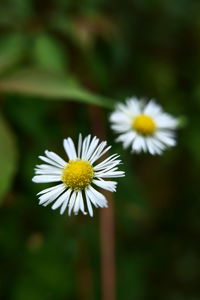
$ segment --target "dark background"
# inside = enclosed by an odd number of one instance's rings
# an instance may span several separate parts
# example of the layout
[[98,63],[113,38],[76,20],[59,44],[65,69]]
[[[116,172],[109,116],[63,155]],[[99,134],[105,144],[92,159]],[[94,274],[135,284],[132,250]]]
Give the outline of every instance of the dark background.
[[[86,300],[101,299],[100,268],[99,210],[95,210],[95,217],[81,216],[76,217],[60,216],[59,212],[39,206],[35,194],[45,186],[31,183],[34,165],[39,162],[37,158],[46,149],[52,150],[63,156],[62,139],[69,136],[76,140],[80,131],[85,135],[94,131],[98,124],[100,129],[105,128],[108,141],[113,145],[111,153],[120,152],[124,164],[121,168],[126,171],[126,177],[119,180],[118,191],[114,194],[116,234],[117,299],[130,300],[196,300],[200,299],[200,212],[199,189],[200,142],[199,138],[200,122],[199,114],[200,100],[200,2],[193,0],[141,0],[129,1],[101,0],[66,1],[1,0],[0,5],[0,201],[0,298],[16,300],[52,300],[76,299]],[[108,118],[115,101],[123,100],[132,95],[156,99],[166,111],[178,117],[184,117],[184,125],[178,132],[178,147],[166,151],[163,156],[134,155],[122,150],[121,145],[114,143],[114,136],[109,127]],[[95,115],[100,112],[103,121],[94,125]]]

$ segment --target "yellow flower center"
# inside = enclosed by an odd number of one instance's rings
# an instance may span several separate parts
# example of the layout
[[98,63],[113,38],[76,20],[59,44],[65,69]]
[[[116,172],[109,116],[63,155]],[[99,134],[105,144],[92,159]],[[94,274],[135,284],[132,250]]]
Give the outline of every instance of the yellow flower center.
[[84,189],[91,183],[94,176],[94,171],[92,166],[88,161],[80,160],[82,159],[79,159],[75,160],[71,160],[67,163],[62,172],[62,180],[66,186],[74,190],[82,190]]
[[132,122],[132,128],[140,134],[146,136],[152,135],[155,131],[156,129],[156,125],[152,117],[149,116],[144,114],[141,114],[134,118]]

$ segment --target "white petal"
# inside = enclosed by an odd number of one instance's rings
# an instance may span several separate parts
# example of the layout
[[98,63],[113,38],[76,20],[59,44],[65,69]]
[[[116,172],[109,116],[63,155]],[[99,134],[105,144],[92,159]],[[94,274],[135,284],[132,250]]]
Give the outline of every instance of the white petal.
[[90,216],[93,217],[93,211],[91,203],[89,198],[86,192],[85,191],[85,195],[88,209]]
[[92,164],[94,159],[94,161],[97,160],[99,158],[100,152],[101,154],[103,150],[107,144],[107,142],[105,141],[103,142],[101,142],[93,153],[89,159],[89,160]]
[[115,124],[111,125],[111,127],[115,132],[119,133],[123,133],[130,130],[131,128],[131,121],[130,119],[129,124],[125,124],[121,123],[119,124]]
[[78,190],[76,200],[74,206],[74,210],[73,210],[75,215],[77,215],[80,208],[80,193]]
[[53,203],[52,209],[54,210],[61,206],[65,201],[66,206],[67,205],[71,191],[69,188],[67,191],[66,191],[59,197],[58,198],[54,204]]
[[[100,170],[106,167],[111,164],[112,164],[113,160],[114,161],[120,156],[116,154],[114,154],[110,156],[104,160],[100,163],[95,166],[94,169],[96,171]],[[119,160],[118,160],[119,162],[121,161]]]
[[141,140],[142,138],[138,135],[137,135],[132,145],[132,151],[139,152],[141,151]]
[[53,169],[54,168],[43,169],[39,168],[35,168],[35,174],[38,175],[60,175],[61,177],[61,170],[57,168]]
[[123,124],[128,124],[126,125],[130,126],[131,120],[131,116],[128,117],[127,115],[120,111],[114,111],[110,116],[110,118],[109,118],[111,122],[118,124],[120,123]]
[[66,209],[68,203],[70,199],[71,190],[67,190],[69,191],[69,195],[67,199],[66,197],[66,199],[63,203],[61,207],[60,214],[63,214]]
[[60,156],[55,153],[51,151],[46,150],[45,152],[46,156],[54,161],[62,167],[63,167],[67,164],[66,163]]
[[176,129],[178,125],[178,121],[173,117],[170,115],[166,113],[163,113],[159,115],[155,118],[156,125],[157,124],[158,129]]
[[172,137],[166,133],[164,132],[158,131],[155,135],[156,138],[160,141],[168,146],[175,146],[176,144],[176,140]]
[[155,147],[153,143],[152,142],[152,138],[148,137],[146,139],[147,148],[150,154],[155,155],[156,153]]
[[141,149],[144,151],[142,152],[146,152],[147,148],[146,141],[146,137],[142,137],[140,141]]
[[112,172],[114,171],[110,171],[105,173],[100,173],[96,174],[96,177],[99,178],[114,178],[123,177],[125,176],[125,172],[123,171],[116,171]]
[[94,178],[93,183],[97,185],[97,186],[109,191],[114,192],[116,191],[116,188],[117,182],[111,181],[99,180],[95,180]]
[[164,144],[163,144],[158,140],[154,138],[152,138],[151,141],[154,148],[155,154],[160,154],[158,155],[162,154],[162,151],[166,148]]
[[136,132],[135,133],[132,129],[131,131],[129,131],[125,133],[120,135],[116,140],[117,142],[121,142],[123,143],[123,147],[126,149],[127,148],[132,144],[134,140],[137,135]]
[[87,190],[89,196],[92,201],[92,197],[94,197],[96,201],[97,205],[99,205],[101,207],[107,207],[107,201],[104,195],[99,192],[96,190],[91,186],[89,186]]
[[82,152],[81,157],[82,159],[86,159],[86,155],[90,144],[91,135],[88,135],[84,140],[82,146]]
[[123,113],[128,116],[130,116],[130,111],[128,107],[126,107],[128,106],[122,103],[118,103],[116,106],[116,113],[118,111]]
[[45,162],[49,163],[51,165],[55,166],[59,168],[61,168],[60,164],[59,164],[52,160],[44,156],[39,156],[39,158]]
[[132,144],[132,151],[138,153],[142,151],[146,151],[147,147],[146,149],[146,144],[145,139],[147,138],[139,135],[137,135],[134,140]]
[[78,192],[80,193],[80,200],[79,198],[80,204],[80,209],[83,213],[84,214],[86,215],[87,214],[84,209],[84,203],[83,198],[82,191]]
[[92,159],[92,163],[93,163],[100,158],[107,152],[111,149],[111,146],[109,146],[100,153],[97,154],[99,155],[97,155]]
[[95,171],[95,176],[100,174],[104,174],[108,172],[116,171],[119,169],[115,166],[119,164],[119,160],[113,162],[109,165],[108,165],[101,170],[100,170],[96,172]]
[[95,172],[103,172],[105,170],[107,171],[120,164],[121,164],[121,160],[115,160],[111,162],[109,162],[102,167],[94,168]]
[[65,151],[70,161],[71,160],[73,159],[73,154],[71,153],[71,149],[67,140],[68,139],[64,139],[63,144]]
[[40,195],[48,192],[58,187],[59,187],[63,186],[63,183],[60,184],[49,188],[47,188],[43,190],[36,194],[39,195]]
[[127,105],[119,103],[116,109],[122,112],[128,116],[133,116],[137,115],[141,113],[141,110],[143,106],[144,102],[140,100],[140,101],[136,98],[134,97],[132,97],[126,100],[126,104]]
[[78,147],[78,158],[82,157],[81,156],[82,142],[82,136],[83,135],[79,134]]
[[73,159],[76,159],[77,157],[76,149],[75,148],[74,143],[71,138],[68,138],[68,142],[71,148],[71,152],[73,153]]
[[74,206],[74,214],[77,215],[80,209],[83,213],[83,214],[87,214],[84,210],[84,204],[82,195],[82,191],[78,191],[77,194],[77,195]]
[[162,109],[161,106],[156,103],[155,102],[154,100],[150,100],[146,106],[144,110],[144,114],[149,115],[153,117],[155,117],[160,114],[162,113]]
[[37,170],[38,169],[45,170],[51,169],[52,170],[60,170],[64,169],[60,167],[56,167],[48,164],[39,164],[41,165],[36,165]]
[[77,192],[74,191],[71,195],[71,196],[68,207],[68,214],[70,217],[71,213],[71,212],[74,206],[77,195]]
[[[98,205],[98,199],[95,197],[93,195],[87,188],[85,191],[86,197],[88,197],[88,198],[91,203],[93,203],[93,204],[97,209]],[[96,201],[97,199],[97,203]]]
[[64,185],[63,186],[59,186],[56,188],[48,192],[47,192],[39,197],[39,204],[41,205],[45,203],[45,202],[49,202],[46,204],[48,204],[56,199],[66,188]]
[[61,176],[55,175],[37,175],[33,177],[32,180],[33,182],[38,183],[43,183],[56,182],[61,181]]
[[63,146],[64,144],[64,148],[70,160],[75,160],[77,157],[76,150],[73,142],[71,138],[66,138],[68,139],[64,139]]
[[98,142],[99,144],[99,139],[96,137],[94,137],[91,142],[88,149],[86,154],[85,155],[85,159],[88,160],[89,160],[90,157],[94,151],[97,146]]
[[131,97],[133,98],[127,99],[126,103],[127,103],[128,110],[131,115],[131,116],[135,116],[142,113],[143,108],[145,104],[145,101],[143,100],[139,100],[135,97]]

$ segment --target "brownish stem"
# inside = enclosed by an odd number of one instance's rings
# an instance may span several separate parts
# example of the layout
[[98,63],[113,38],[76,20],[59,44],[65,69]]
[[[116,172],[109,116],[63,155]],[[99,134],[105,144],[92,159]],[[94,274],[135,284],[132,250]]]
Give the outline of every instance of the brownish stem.
[[[113,203],[112,194],[106,191],[105,195],[109,203],[108,208],[102,209],[100,211],[100,231],[101,253],[101,271],[102,293],[102,300],[115,300],[115,243],[114,220],[114,207]],[[102,111],[99,107],[90,107],[89,111],[92,127],[95,135],[97,135],[101,140],[106,140],[106,130],[104,125],[105,123],[103,116]]]
[[101,253],[102,275],[102,299],[105,300],[114,300],[115,298],[115,258],[114,251],[115,253],[114,247],[115,243],[114,236],[114,210],[113,203],[112,199],[108,199],[108,198],[112,198],[107,196],[107,198],[109,202],[109,207],[105,209],[101,209],[100,216],[100,224],[101,246]]

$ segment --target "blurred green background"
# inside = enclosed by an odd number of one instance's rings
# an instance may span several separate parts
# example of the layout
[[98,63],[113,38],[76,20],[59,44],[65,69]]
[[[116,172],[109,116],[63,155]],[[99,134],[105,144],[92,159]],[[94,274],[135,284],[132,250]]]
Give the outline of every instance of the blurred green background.
[[[0,5],[0,199],[0,299],[27,300],[101,299],[100,268],[99,210],[95,210],[95,217],[59,215],[59,212],[38,205],[36,193],[45,186],[31,183],[34,166],[45,149],[53,150],[63,156],[62,139],[70,135],[76,141],[79,131],[85,135],[93,131],[95,115],[101,105],[102,121],[99,127],[106,127],[108,142],[113,144],[112,153],[117,152],[121,154],[127,176],[120,180],[115,197],[117,293],[117,300],[157,300],[200,300],[200,205],[199,194],[200,138],[200,2],[193,0],[138,0],[128,1],[84,0],[80,1],[66,0],[1,0]],[[156,99],[170,113],[176,116],[186,116],[187,125],[178,132],[178,146],[165,152],[162,157],[153,157],[149,155],[131,156],[129,151],[123,151],[120,144],[114,144],[114,136],[109,127],[107,120],[115,101],[122,100],[132,95]]]

